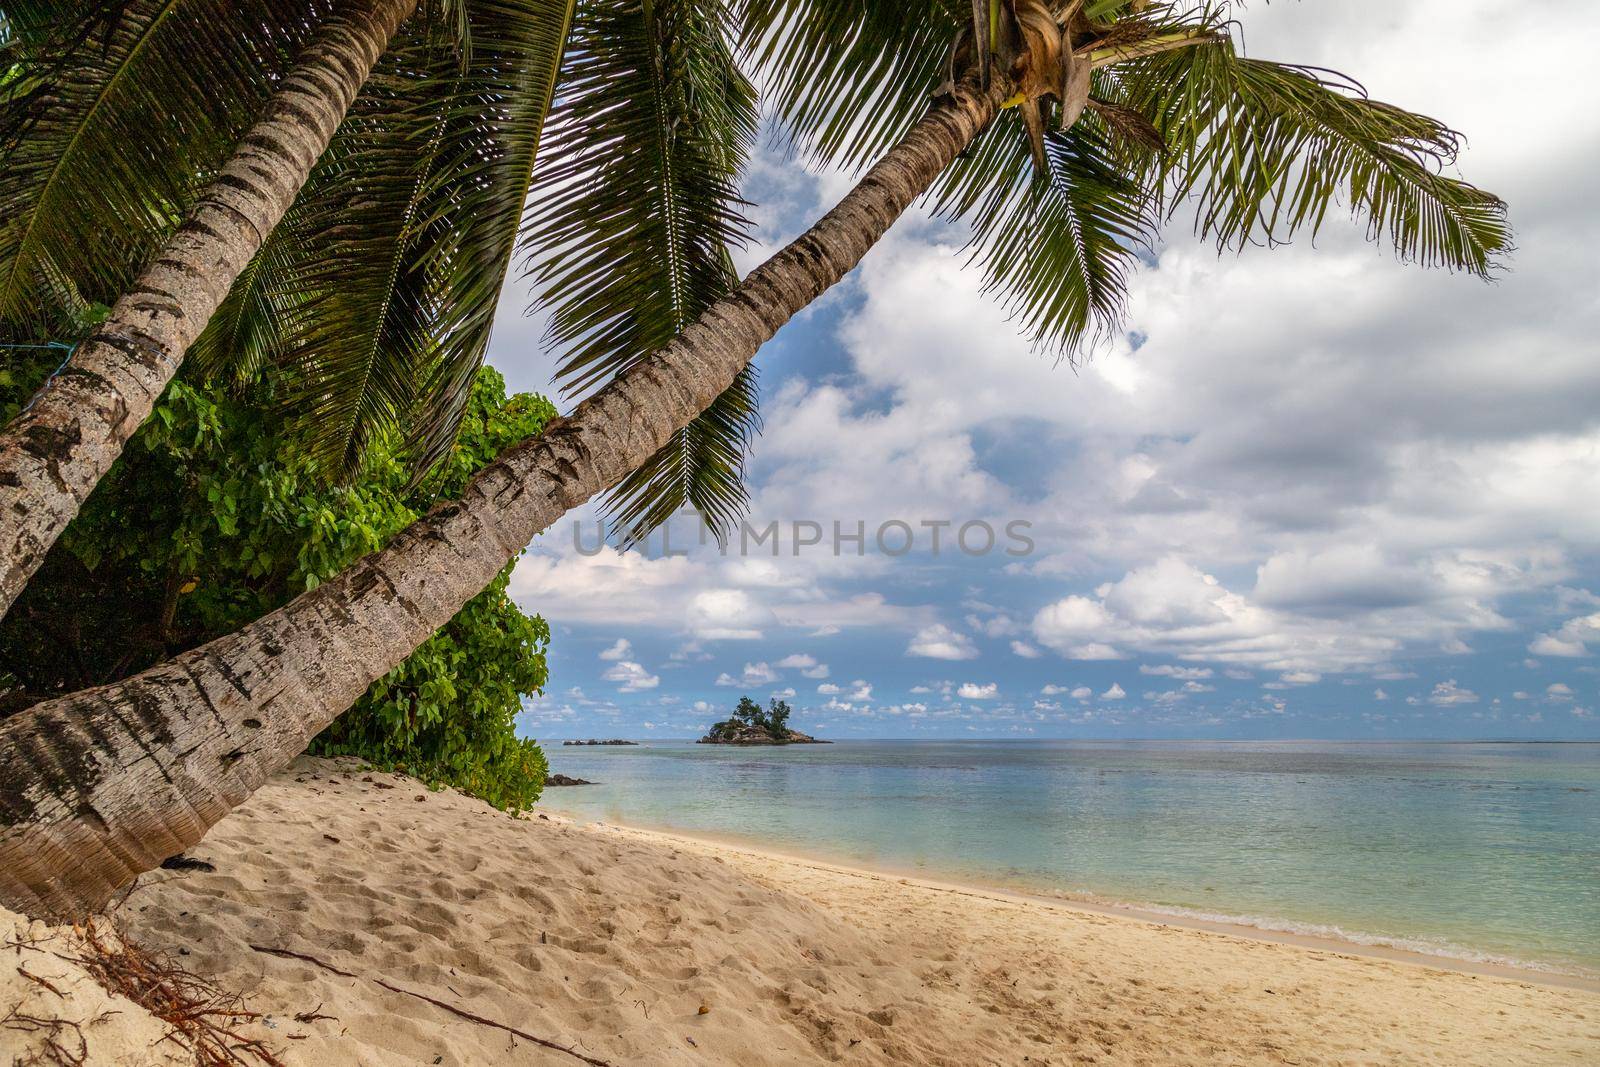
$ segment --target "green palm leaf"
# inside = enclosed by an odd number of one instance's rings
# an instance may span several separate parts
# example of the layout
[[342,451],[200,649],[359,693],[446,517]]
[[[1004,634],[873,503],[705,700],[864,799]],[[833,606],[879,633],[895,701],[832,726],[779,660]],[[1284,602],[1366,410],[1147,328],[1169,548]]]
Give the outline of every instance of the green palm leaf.
[[946,76],[945,58],[955,37],[973,20],[972,0],[862,0],[844,4],[831,0],[745,0],[741,11],[745,49],[752,55],[764,92],[764,103],[772,109],[790,141],[828,163],[856,169],[875,161],[925,113],[930,95]]
[[1341,205],[1405,260],[1489,276],[1511,244],[1503,201],[1446,173],[1458,151],[1459,135],[1434,119],[1366,98],[1357,85],[1331,72],[1240,57],[1225,34],[1225,4],[1189,13],[1108,5],[1107,14],[1120,16],[1102,38],[1112,45],[1079,49],[1104,67],[1093,75],[1091,107],[1073,128],[1047,137],[1049,181],[1034,180],[1026,163],[1024,130],[1014,111],[1006,111],[942,180],[933,197],[936,212],[970,221],[974,251],[988,283],[1037,342],[1069,357],[1120,328],[1128,280],[1140,248],[1152,244],[1162,224],[1180,211],[1194,210],[1196,230],[1226,248],[1276,244],[1319,231],[1331,210]]
[[1370,238],[1387,242],[1401,259],[1488,276],[1510,244],[1505,204],[1496,196],[1446,174],[1459,152],[1460,136],[1437,120],[1367,98],[1358,85],[1333,72],[1240,57],[1225,40],[1132,61],[1117,69],[1125,103],[1148,117],[1162,133],[1169,152],[1155,167],[1172,208],[1193,204],[1199,232],[1225,247],[1286,242],[1303,231],[1315,236],[1332,208],[1341,205],[1366,224]]
[[1048,180],[1036,179],[1024,125],[1015,110],[1007,112],[946,175],[934,196],[935,213],[969,219],[973,232],[970,247],[985,276],[986,289],[997,292],[1009,311],[1041,346],[1071,355],[1084,345],[1111,336],[1120,326],[1126,303],[1128,277],[1140,251],[1151,245],[1160,218],[1151,191],[1120,169],[1115,133],[1097,115],[1087,115],[1071,128],[1045,136]]
[[[529,270],[551,313],[549,338],[559,355],[557,375],[569,393],[585,393],[664,345],[737,281],[727,250],[747,239],[737,182],[757,128],[754,91],[733,60],[733,20],[725,0],[583,0],[579,6],[551,120],[549,151],[536,176],[535,205],[523,238],[534,254]],[[687,503],[719,531],[744,510],[743,453],[756,424],[754,376],[749,374],[642,469],[613,490],[605,507],[633,541]]]
[[468,0],[458,6],[466,24],[446,19],[446,35],[424,23],[404,28],[354,104],[295,207],[238,282],[192,356],[210,374],[228,370],[247,380],[262,363],[277,362],[289,372],[280,400],[318,459],[335,469],[352,472],[375,436],[403,428],[419,476],[449,447],[488,342],[495,306],[512,257],[572,9],[571,0]]
[[226,157],[305,37],[330,8],[330,1],[250,0],[132,0],[112,5],[84,0],[53,2],[0,0],[0,20],[8,27],[0,105],[0,330],[32,330],[50,319],[52,279],[69,281],[90,302],[112,303],[154,247],[173,227],[200,183]]

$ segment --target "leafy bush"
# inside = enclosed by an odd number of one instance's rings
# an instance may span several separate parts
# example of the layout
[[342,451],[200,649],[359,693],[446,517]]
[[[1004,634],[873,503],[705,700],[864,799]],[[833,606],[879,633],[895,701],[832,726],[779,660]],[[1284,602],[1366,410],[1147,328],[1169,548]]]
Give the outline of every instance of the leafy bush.
[[[420,484],[412,485],[399,441],[383,440],[369,450],[359,474],[344,485],[330,485],[271,415],[269,377],[247,403],[218,388],[175,381],[0,627],[0,715],[59,693],[116,680],[256,619],[377,549],[441,498],[452,497],[505,446],[536,432],[556,413],[547,400],[523,393],[506,399],[501,375],[487,367],[479,372],[455,447]],[[511,567],[312,743],[313,752],[356,755],[461,788],[504,808],[521,809],[537,799],[545,776],[545,759],[535,743],[515,737],[514,722],[522,695],[538,692],[545,682],[548,628],[538,616],[525,616],[506,595]],[[20,384],[0,381],[0,409],[15,410],[27,397]]]

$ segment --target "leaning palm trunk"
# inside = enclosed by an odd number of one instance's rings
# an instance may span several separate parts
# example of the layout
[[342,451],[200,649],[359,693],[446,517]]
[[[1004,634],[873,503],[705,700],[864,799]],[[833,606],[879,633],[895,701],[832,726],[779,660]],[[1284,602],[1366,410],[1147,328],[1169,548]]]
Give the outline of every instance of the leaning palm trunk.
[[783,324],[846,274],[906,209],[993,118],[1004,91],[997,83],[987,94],[964,86],[936,106],[816,225],[761,266],[667,345],[535,438],[510,449],[474,479],[460,501],[439,505],[381,551],[253,624],[122,682],[41,703],[0,725],[0,904],[37,916],[75,917],[99,908],[134,877],[190,845],[304,748],[310,739],[452,616],[537,534],[571,509],[619,482],[715,400]]
[[9,609],[51,547],[145,419],[224,296],[293,201],[375,63],[418,0],[356,0],[322,26],[217,178],[204,189],[183,224],[157,253],[103,323],[28,407],[0,433],[0,615]]

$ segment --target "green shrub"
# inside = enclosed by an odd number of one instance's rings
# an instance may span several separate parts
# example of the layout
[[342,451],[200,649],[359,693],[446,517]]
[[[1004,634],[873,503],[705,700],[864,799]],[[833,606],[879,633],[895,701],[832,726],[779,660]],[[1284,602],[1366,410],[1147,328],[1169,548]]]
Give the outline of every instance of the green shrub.
[[[470,478],[506,446],[536,432],[556,413],[547,400],[523,393],[506,399],[502,376],[488,367],[479,372],[454,448],[420,484],[413,485],[397,440],[378,441],[368,450],[359,473],[345,484],[330,484],[282,429],[270,406],[270,377],[245,402],[217,387],[175,381],[0,627],[0,715],[57,694],[118,679],[244,625],[380,547],[438,500],[459,495]],[[544,686],[549,632],[542,618],[524,615],[506,595],[511,567],[312,743],[313,752],[356,755],[462,789],[504,808],[524,809],[539,796],[546,763],[537,745],[514,734],[521,699]],[[2,381],[0,407],[17,407],[27,396],[19,382]]]

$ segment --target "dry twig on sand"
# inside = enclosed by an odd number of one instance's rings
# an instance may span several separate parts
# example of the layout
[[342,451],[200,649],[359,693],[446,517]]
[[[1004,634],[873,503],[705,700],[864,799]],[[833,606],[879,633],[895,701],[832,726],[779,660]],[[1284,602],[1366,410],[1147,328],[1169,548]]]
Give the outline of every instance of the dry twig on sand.
[[11,1030],[31,1035],[42,1034],[38,1048],[25,1057],[16,1059],[15,1063],[24,1067],[80,1067],[86,1062],[88,1046],[80,1024],[74,1021],[23,1014],[13,1007],[0,1022],[0,1030]]
[[[436,998],[395,985],[380,977],[366,979],[388,990],[424,1001],[468,1021],[499,1029],[546,1048],[566,1054],[594,1067],[614,1067],[606,1061],[591,1057],[571,1047],[531,1034],[516,1027],[481,1016]],[[366,977],[335,966],[311,955],[281,948],[251,944],[249,948],[260,953],[307,962],[331,973],[350,978]]]

